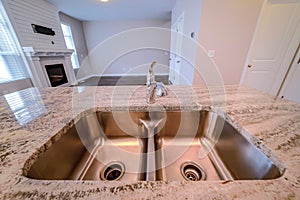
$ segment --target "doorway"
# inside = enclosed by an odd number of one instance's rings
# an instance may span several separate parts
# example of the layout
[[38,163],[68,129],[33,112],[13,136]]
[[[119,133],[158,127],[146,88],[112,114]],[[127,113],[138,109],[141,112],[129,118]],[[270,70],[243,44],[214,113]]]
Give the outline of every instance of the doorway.
[[170,57],[170,63],[169,80],[169,84],[172,85],[178,85],[180,82],[181,59],[181,57],[182,39],[184,20],[184,14],[182,14],[178,19],[172,26],[171,38]]
[[241,80],[241,84],[266,92],[275,96],[279,90],[294,54],[300,40],[300,34],[298,34],[300,26],[300,3],[293,1],[283,1],[279,0],[275,1],[269,0],[265,0],[258,22],[251,46],[249,52],[247,60]]

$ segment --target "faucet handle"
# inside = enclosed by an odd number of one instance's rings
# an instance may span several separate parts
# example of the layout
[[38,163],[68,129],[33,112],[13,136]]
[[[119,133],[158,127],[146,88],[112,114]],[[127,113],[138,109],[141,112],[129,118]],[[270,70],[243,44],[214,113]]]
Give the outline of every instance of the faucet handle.
[[156,96],[160,97],[165,96],[169,93],[168,92],[166,86],[162,83],[164,82],[156,82]]

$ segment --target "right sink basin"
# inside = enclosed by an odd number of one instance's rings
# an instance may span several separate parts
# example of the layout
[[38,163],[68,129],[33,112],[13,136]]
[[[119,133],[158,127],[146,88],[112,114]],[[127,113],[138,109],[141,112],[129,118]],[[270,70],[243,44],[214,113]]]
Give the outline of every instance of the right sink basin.
[[167,112],[163,125],[158,126],[158,131],[155,137],[156,149],[156,160],[157,170],[156,174],[157,180],[173,181],[178,180],[189,180],[193,181],[204,180],[255,180],[276,179],[282,175],[276,165],[262,152],[242,135],[222,117],[215,113],[206,111],[193,111],[191,112]]

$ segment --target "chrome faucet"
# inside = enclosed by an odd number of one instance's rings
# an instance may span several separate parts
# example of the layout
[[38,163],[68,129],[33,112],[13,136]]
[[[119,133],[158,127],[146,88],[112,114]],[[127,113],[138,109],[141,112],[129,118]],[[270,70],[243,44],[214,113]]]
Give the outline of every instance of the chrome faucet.
[[155,103],[155,96],[159,97],[168,95],[167,94],[167,90],[165,86],[162,82],[156,82],[155,80],[154,69],[154,65],[156,64],[155,60],[151,65],[147,74],[147,80],[146,84],[147,90],[146,89],[147,95],[147,103],[151,104]]

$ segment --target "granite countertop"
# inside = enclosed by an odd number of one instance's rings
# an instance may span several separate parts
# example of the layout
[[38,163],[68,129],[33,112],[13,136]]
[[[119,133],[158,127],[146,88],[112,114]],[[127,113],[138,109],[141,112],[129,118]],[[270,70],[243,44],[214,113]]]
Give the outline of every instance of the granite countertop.
[[[276,100],[271,96],[249,88],[234,86],[225,86],[225,94],[223,88],[215,88],[208,90],[202,87],[174,86],[168,86],[169,96],[158,98],[155,104],[151,105],[146,104],[145,86],[118,86],[116,87],[85,87],[63,88],[32,88],[0,97],[0,199],[22,199],[26,198],[39,199],[49,199],[53,198],[68,199],[84,198],[99,199],[119,198],[124,199],[150,199],[154,198],[179,199],[300,199],[300,105],[286,100]],[[211,181],[195,182],[126,182],[86,181],[53,181],[29,179],[22,175],[27,169],[25,163],[34,155],[44,151],[51,146],[51,138],[59,138],[74,122],[80,118],[80,114],[88,110],[100,111],[119,110],[149,110],[158,108],[169,110],[199,110],[203,109],[226,113],[226,119],[258,146],[266,151],[270,149],[275,154],[274,159],[279,158],[278,165],[286,169],[283,176],[274,180]],[[253,140],[252,135],[256,137],[259,141]],[[266,152],[269,156],[273,156],[273,154]]]

